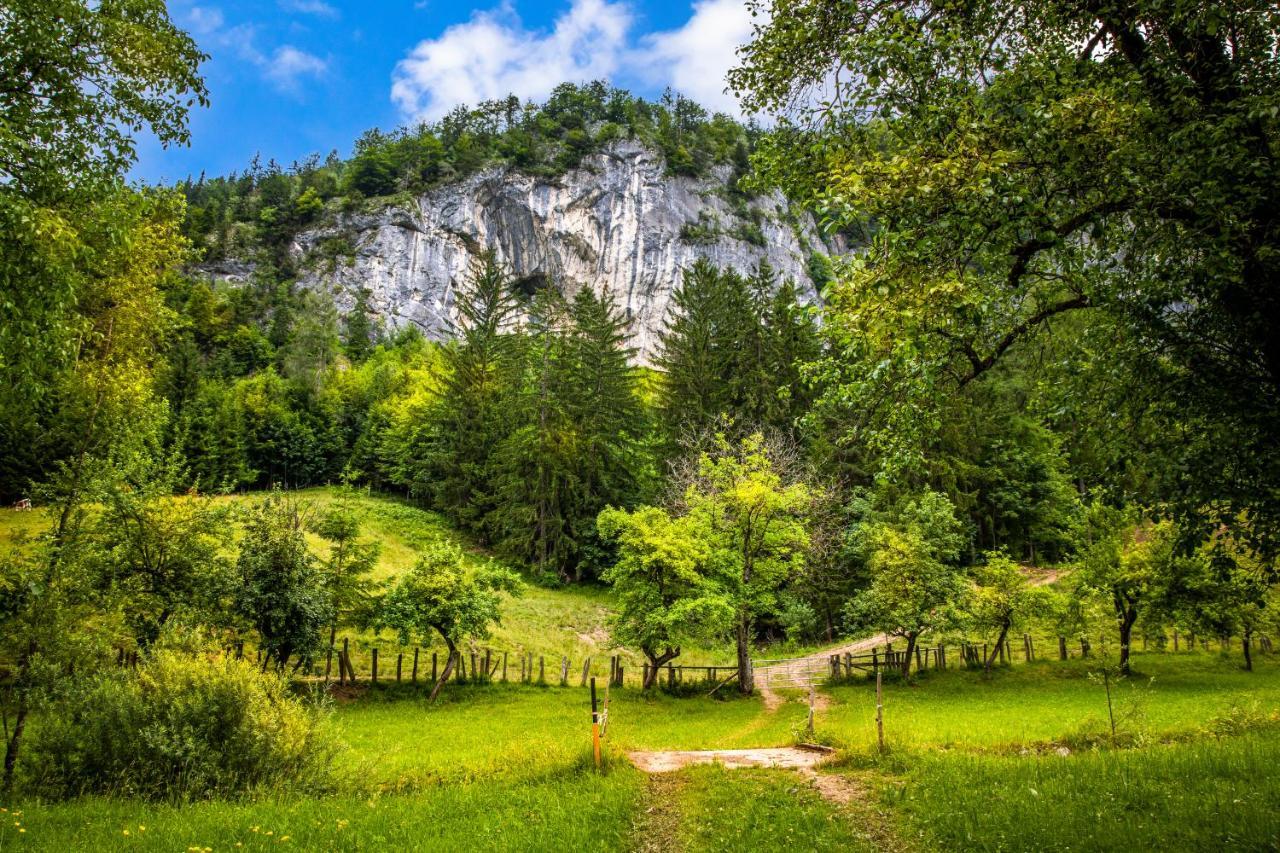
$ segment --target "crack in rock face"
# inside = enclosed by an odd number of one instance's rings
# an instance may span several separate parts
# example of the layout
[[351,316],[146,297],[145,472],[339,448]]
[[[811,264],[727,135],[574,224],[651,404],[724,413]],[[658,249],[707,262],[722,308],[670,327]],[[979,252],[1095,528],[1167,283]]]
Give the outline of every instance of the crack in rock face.
[[[332,295],[341,314],[352,310],[357,292],[368,289],[370,309],[388,332],[413,324],[431,339],[446,339],[454,315],[454,291],[481,252],[493,249],[514,280],[537,286],[556,286],[570,298],[583,286],[611,296],[628,321],[640,363],[651,364],[681,272],[699,258],[748,274],[766,259],[780,280],[794,279],[805,302],[818,299],[808,271],[813,254],[843,252],[842,242],[822,237],[810,213],[792,207],[779,191],[735,203],[729,191],[732,176],[729,166],[716,167],[703,179],[667,175],[661,155],[632,140],[623,140],[584,160],[581,166],[555,179],[533,178],[503,165],[422,194],[412,205],[388,206],[377,212],[345,215],[335,223],[300,233],[291,246],[303,287]],[[322,247],[336,239],[348,243],[354,254],[326,261]]]

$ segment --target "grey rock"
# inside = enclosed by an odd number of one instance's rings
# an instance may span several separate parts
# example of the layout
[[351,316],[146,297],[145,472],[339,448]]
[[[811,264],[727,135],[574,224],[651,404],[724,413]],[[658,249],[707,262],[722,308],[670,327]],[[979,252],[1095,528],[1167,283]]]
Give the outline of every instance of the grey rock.
[[[583,287],[611,294],[630,319],[632,341],[642,363],[652,360],[681,271],[699,258],[748,273],[766,258],[781,279],[795,279],[806,301],[818,298],[807,272],[811,254],[841,252],[845,247],[822,236],[809,213],[793,209],[780,191],[751,199],[747,205],[758,212],[763,247],[744,239],[743,224],[728,196],[729,168],[721,167],[702,180],[667,175],[661,155],[634,141],[623,140],[584,160],[580,167],[556,179],[535,178],[508,167],[495,167],[430,191],[406,205],[341,216],[335,221],[300,234],[290,249],[298,263],[300,286],[332,294],[340,312],[350,311],[358,290],[368,289],[370,309],[389,331],[413,323],[432,339],[446,338],[453,315],[454,292],[480,252],[492,248],[517,280],[529,288],[551,283],[570,297]],[[701,222],[711,234],[693,242],[680,236],[684,226]]]

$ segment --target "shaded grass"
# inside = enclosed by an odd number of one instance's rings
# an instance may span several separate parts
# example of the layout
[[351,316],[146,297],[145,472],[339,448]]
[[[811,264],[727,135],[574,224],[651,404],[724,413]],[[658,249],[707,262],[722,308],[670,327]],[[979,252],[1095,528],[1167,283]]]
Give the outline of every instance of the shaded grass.
[[645,780],[639,772],[623,767],[607,775],[570,771],[536,782],[495,781],[438,787],[424,793],[391,797],[304,799],[285,797],[246,802],[214,802],[172,806],[96,798],[51,805],[26,803],[18,820],[27,831],[19,836],[11,821],[0,821],[0,850],[19,844],[29,850],[283,850],[615,850],[622,847]]

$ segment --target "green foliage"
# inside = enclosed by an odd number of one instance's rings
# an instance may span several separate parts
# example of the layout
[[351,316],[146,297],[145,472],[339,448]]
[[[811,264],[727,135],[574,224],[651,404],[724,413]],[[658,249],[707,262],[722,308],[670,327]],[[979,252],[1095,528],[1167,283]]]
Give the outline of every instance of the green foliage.
[[758,618],[779,611],[781,590],[801,572],[809,540],[806,522],[812,501],[812,491],[799,477],[784,445],[770,445],[758,432],[733,445],[720,435],[712,452],[699,455],[695,471],[690,471],[682,502],[692,535],[701,540],[708,551],[706,573],[713,579],[732,614],[732,632],[737,647],[740,691],[750,694],[754,688],[750,664],[750,645]]
[[412,568],[393,583],[382,601],[374,620],[375,630],[386,628],[396,632],[403,646],[415,641],[429,643],[433,634],[445,641],[448,652],[445,668],[430,694],[433,702],[453,670],[459,647],[467,642],[489,638],[491,626],[500,622],[502,593],[518,597],[524,585],[515,574],[492,563],[477,564],[467,558],[457,546],[450,543],[440,543],[422,554]]
[[523,351],[523,375],[513,399],[513,432],[499,447],[495,482],[499,503],[490,520],[502,552],[564,580],[581,579],[599,572],[604,553],[595,529],[596,515],[608,505],[634,505],[649,488],[648,418],[639,397],[638,375],[630,360],[635,352],[626,346],[625,319],[609,297],[602,299],[583,287],[568,306],[552,289],[538,294],[533,303],[528,339]]
[[73,0],[50,2],[18,0],[5,6],[0,33],[0,85],[4,132],[0,136],[0,172],[6,196],[12,190],[29,196],[87,189],[116,180],[134,162],[133,132],[145,126],[165,145],[188,141],[186,118],[191,105],[207,106],[206,89],[197,68],[205,58],[191,38],[172,24],[164,3],[153,0],[126,0],[103,5]]
[[945,629],[957,620],[956,608],[964,601],[965,589],[962,570],[954,565],[963,541],[949,503],[942,495],[927,493],[917,501],[909,501],[901,523],[873,523],[863,533],[869,585],[849,602],[847,619],[854,625],[876,629],[906,639],[908,644],[903,665],[903,675],[909,674],[913,650],[920,636],[925,632]]
[[433,503],[464,529],[489,541],[486,518],[496,505],[492,492],[496,448],[509,430],[511,412],[508,404],[519,375],[519,340],[512,327],[518,309],[508,276],[491,252],[481,257],[466,284],[455,292],[458,321],[454,330],[456,341],[443,352],[445,372],[441,393],[432,410],[429,422],[408,438],[400,479],[414,493],[431,495]]
[[65,798],[91,793],[131,796],[157,800],[185,800],[232,796],[266,788],[302,791],[325,784],[332,754],[320,713],[295,698],[282,678],[257,672],[248,661],[210,660],[204,656],[163,650],[144,658],[137,670],[109,672],[78,682],[54,704],[37,729],[24,775],[24,790],[44,797]]
[[1017,632],[1030,618],[1046,611],[1048,593],[1041,589],[1033,588],[1019,566],[1003,552],[985,554],[985,562],[973,569],[973,588],[963,602],[967,626],[978,633],[991,648],[983,665],[989,670],[1000,648],[1011,632]]
[[303,509],[296,501],[279,492],[264,499],[251,509],[246,520],[236,567],[239,583],[235,596],[234,608],[238,617],[255,632],[264,655],[263,670],[273,661],[277,671],[282,672],[296,655],[298,667],[307,663],[321,647],[321,629],[334,623],[335,605],[332,592],[325,582],[325,575],[305,541]]
[[811,397],[800,375],[800,365],[817,354],[817,329],[800,302],[793,282],[778,284],[772,270],[764,262],[747,280],[730,270],[719,270],[701,259],[684,272],[681,286],[674,293],[657,363],[662,375],[660,404],[667,455],[674,456],[683,448],[696,448],[727,420],[737,434],[745,435],[760,428],[791,433],[799,416],[806,410]]
[[989,2],[959,6],[778,1],[756,4],[767,15],[730,80],[749,108],[781,113],[807,103],[769,139],[755,162],[789,192],[820,207],[833,228],[874,225],[874,237],[828,289],[827,356],[820,363],[833,418],[847,417],[846,440],[873,446],[886,473],[918,467],[957,397],[1012,363],[1038,367],[1033,397],[1100,455],[1088,488],[1169,506],[1196,535],[1248,512],[1255,546],[1270,554],[1280,525],[1275,454],[1280,353],[1276,329],[1277,207],[1280,61],[1272,48],[1280,31],[1273,8],[1244,3],[1202,5],[1141,2],[1120,7]]
[[1203,564],[1197,555],[1187,556],[1179,554],[1176,548],[1177,531],[1171,522],[1152,523],[1134,511],[1118,511],[1095,504],[1090,509],[1090,543],[1075,574],[1077,583],[1083,591],[1091,591],[1110,599],[1119,631],[1119,668],[1122,673],[1128,674],[1131,649],[1132,629],[1142,608],[1171,607],[1193,589],[1187,580],[1197,575]]
[[691,639],[706,638],[726,633],[735,616],[731,602],[710,575],[710,544],[698,535],[690,516],[673,518],[661,508],[645,506],[631,512],[610,507],[600,513],[599,528],[603,537],[617,543],[617,561],[603,573],[603,579],[612,585],[617,604],[609,627],[614,642],[640,648],[651,667],[649,687],[657,675],[657,668],[680,656],[681,644]]
[[170,620],[218,626],[226,623],[225,603],[232,586],[231,564],[225,552],[225,531],[230,522],[231,508],[197,492],[174,496],[178,473],[171,466],[147,466],[132,483],[114,482],[106,491],[102,512],[94,521],[94,534],[101,547],[99,581],[123,610],[127,627],[138,645],[149,645],[157,639]]
[[374,585],[369,576],[377,565],[380,549],[379,542],[360,541],[361,527],[358,514],[343,494],[337,501],[320,510],[309,526],[312,532],[328,541],[328,554],[323,560],[324,584],[331,598],[335,619],[351,624],[360,624],[369,622],[375,604]]

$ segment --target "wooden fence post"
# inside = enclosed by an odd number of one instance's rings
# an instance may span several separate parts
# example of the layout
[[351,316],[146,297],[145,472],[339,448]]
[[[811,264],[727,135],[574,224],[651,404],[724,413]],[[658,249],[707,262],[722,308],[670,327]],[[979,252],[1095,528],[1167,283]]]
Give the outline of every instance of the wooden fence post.
[[378,680],[378,647],[373,647],[371,651],[372,655],[372,683],[376,685]]
[[415,684],[417,683],[419,658],[419,648],[415,646],[413,657],[411,682]]
[[[349,639],[344,636],[343,641],[341,657],[339,663],[340,673],[340,685],[344,683],[344,679],[341,676],[342,670],[345,668],[350,673],[349,654]],[[354,677],[352,681],[354,684]]]
[[438,680],[438,653],[434,651],[432,653],[432,684],[436,683]]
[[560,681],[560,686],[567,686],[567,682],[570,664],[569,658],[565,655],[562,659],[562,663]]
[[885,749],[884,741],[883,720],[882,677],[882,673],[877,669],[876,676],[876,722],[879,751],[883,753]]
[[1066,641],[1064,636],[1059,636],[1058,640],[1060,660],[1064,661],[1068,659],[1068,654]]
[[396,670],[396,682],[400,683],[402,679],[402,667],[404,655],[403,652],[399,652],[397,657]]
[[591,663],[591,659],[588,655],[584,660],[581,686],[585,687],[587,684]]
[[667,668],[668,670],[668,688],[673,691],[676,683],[675,678],[676,679],[674,665],[669,663]]
[[545,675],[545,661],[544,656],[539,655],[539,671],[538,684],[546,684]]
[[503,653],[502,668],[502,680],[505,684],[508,679],[507,671],[508,665],[508,654],[505,650]]

